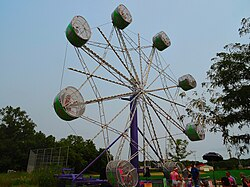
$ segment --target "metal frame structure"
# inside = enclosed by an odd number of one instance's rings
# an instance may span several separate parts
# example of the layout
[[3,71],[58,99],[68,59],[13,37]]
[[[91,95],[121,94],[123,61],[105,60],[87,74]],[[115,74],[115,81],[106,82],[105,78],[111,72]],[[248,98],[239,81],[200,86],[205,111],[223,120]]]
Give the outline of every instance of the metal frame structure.
[[[187,134],[182,120],[176,121],[181,117],[177,107],[185,107],[184,105],[177,103],[169,91],[174,88],[178,89],[181,88],[186,91],[195,87],[196,83],[192,76],[182,76],[178,83],[164,71],[168,66],[164,67],[159,63],[160,59],[158,51],[162,51],[171,45],[170,41],[166,34],[162,31],[156,34],[153,38],[153,45],[145,46],[151,49],[149,57],[143,52],[140,40],[140,36],[138,34],[138,44],[125,33],[123,29],[128,26],[132,19],[128,11],[124,5],[119,5],[112,14],[113,26],[109,38],[107,38],[102,30],[97,27],[97,29],[106,43],[104,44],[92,41],[88,41],[89,37],[90,29],[85,19],[79,16],[78,17],[85,25],[77,25],[74,31],[74,26],[72,22],[68,26],[66,33],[69,42],[73,45],[78,58],[79,58],[83,71],[78,70],[74,68],[69,68],[69,70],[85,75],[87,79],[77,90],[79,90],[88,82],[94,94],[95,98],[93,99],[81,101],[77,104],[82,105],[97,104],[99,110],[100,122],[87,116],[70,116],[65,108],[63,115],[69,115],[69,119],[75,119],[80,117],[89,122],[99,125],[102,128],[96,136],[102,133],[105,145],[105,150],[78,174],[65,174],[64,170],[61,174],[54,175],[61,180],[70,180],[73,186],[76,184],[93,185],[107,183],[107,180],[91,179],[83,177],[83,173],[116,143],[120,139],[124,140],[130,130],[130,157],[129,161],[137,171],[137,175],[139,171],[139,156],[140,148],[144,151],[143,157],[145,158],[145,147],[139,148],[139,133],[143,138],[143,146],[147,144],[163,164],[163,154],[159,144],[157,134],[155,129],[152,115],[154,115],[158,122],[166,132],[170,138],[174,140],[165,122],[165,121],[174,126],[183,133]],[[105,101],[110,101],[117,99],[122,99],[130,102],[108,122],[106,120],[103,103]],[[102,97],[97,88],[97,83],[93,80],[96,79],[126,88],[130,91],[116,94],[110,96]],[[128,105],[130,108],[130,114],[124,131],[119,131],[109,126]],[[114,56],[119,62],[119,67],[123,67],[123,72],[106,60],[107,50],[110,50]],[[93,71],[89,70],[81,53],[83,51],[85,55],[98,64]],[[170,105],[175,114],[175,118],[170,115],[161,105],[154,101],[155,98]],[[111,144],[109,141],[108,129],[117,132],[118,136]],[[143,113],[142,117],[143,131],[140,130],[138,122],[138,108],[141,108]],[[138,70],[135,66],[130,51],[135,51],[139,57]],[[105,53],[101,56],[88,46],[93,46],[103,48]],[[111,75],[112,78],[101,76],[95,73],[101,68]],[[119,46],[115,46],[110,42],[114,32],[116,34]],[[161,88],[152,86],[159,78],[162,84]],[[153,69],[157,75],[153,80],[149,78]],[[121,141],[117,157],[121,154],[121,150],[124,143]],[[146,128],[148,128],[150,140],[146,138],[145,134]],[[156,93],[161,91],[165,93],[166,98]],[[58,98],[58,103],[63,110],[64,107]],[[157,62],[155,65],[153,62],[155,56]],[[172,85],[167,84],[167,79]],[[197,135],[196,128],[193,132]],[[119,11],[125,11],[120,15]],[[131,48],[126,47],[128,43]],[[89,34],[84,36],[84,32]],[[194,140],[199,140],[199,136]],[[142,61],[146,62],[143,65]],[[77,33],[80,33],[78,37]]]

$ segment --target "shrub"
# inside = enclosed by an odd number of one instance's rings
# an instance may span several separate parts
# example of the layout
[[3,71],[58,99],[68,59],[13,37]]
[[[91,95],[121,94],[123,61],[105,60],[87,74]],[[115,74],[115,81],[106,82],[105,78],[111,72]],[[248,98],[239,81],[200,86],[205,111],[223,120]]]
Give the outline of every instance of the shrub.
[[40,187],[56,186],[57,180],[54,176],[55,173],[58,173],[58,169],[56,168],[43,168],[45,169],[40,169],[33,172],[32,175],[32,183],[34,184],[38,184],[39,186]]

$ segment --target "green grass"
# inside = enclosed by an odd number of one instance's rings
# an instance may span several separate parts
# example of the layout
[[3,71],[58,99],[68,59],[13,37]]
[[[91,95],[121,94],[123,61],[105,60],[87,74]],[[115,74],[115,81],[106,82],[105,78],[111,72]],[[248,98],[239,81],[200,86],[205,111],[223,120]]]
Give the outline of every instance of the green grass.
[[[36,172],[31,174],[24,172],[8,173],[4,173],[0,174],[0,187],[37,187],[41,186],[52,187],[57,185],[55,185],[54,176],[53,178],[54,172],[52,171],[48,172],[40,171],[41,172]],[[228,170],[230,171],[232,175],[236,180],[238,185],[241,185],[240,177],[239,175],[242,171],[246,176],[250,176],[250,170]],[[162,180],[163,176],[163,172],[151,172],[151,177],[147,178],[146,178],[141,175],[140,174],[140,179],[143,180],[147,180],[145,179],[152,180]],[[216,180],[220,180],[222,178],[221,177],[225,176],[226,170],[219,170],[214,172],[215,175]],[[208,171],[210,172],[201,172],[200,176],[202,177],[200,178],[208,178],[213,179],[213,171]],[[97,177],[98,179],[98,176],[93,176],[92,174],[92,177]]]
[[0,187],[37,187],[37,186],[32,184],[32,175],[29,174],[25,172],[16,172],[18,173],[14,173],[0,174]]
[[8,173],[4,173],[0,174],[0,187],[44,187],[51,187],[56,186],[56,182],[57,182],[54,176],[55,172],[55,170],[51,169],[41,169],[40,171],[36,171],[32,173],[22,172]]
[[[250,174],[250,170],[217,170],[219,171],[214,171],[215,178],[216,180],[220,180],[223,176],[226,176],[226,171],[230,171],[231,175],[236,179],[238,185],[241,184],[240,175],[241,171],[242,172],[247,176],[249,176]],[[200,178],[205,177],[203,178],[207,177],[211,179],[213,179],[213,172],[211,171],[207,172],[201,172],[200,176],[202,177]]]

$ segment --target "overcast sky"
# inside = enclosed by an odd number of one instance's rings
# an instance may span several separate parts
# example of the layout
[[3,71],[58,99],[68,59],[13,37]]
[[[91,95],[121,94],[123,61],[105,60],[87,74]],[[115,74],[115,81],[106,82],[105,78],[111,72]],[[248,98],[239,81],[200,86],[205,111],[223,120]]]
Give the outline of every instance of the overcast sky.
[[[248,38],[239,38],[238,30],[242,18],[250,16],[250,0],[244,0],[184,0],[133,0],[128,1],[114,0],[76,0],[72,1],[60,0],[44,0],[40,1],[24,0],[0,0],[0,20],[1,24],[0,37],[0,86],[0,108],[8,106],[21,107],[37,125],[36,130],[46,134],[55,136],[58,140],[76,132],[88,139],[90,128],[81,128],[72,125],[73,131],[69,125],[58,118],[53,109],[53,100],[58,92],[60,85],[66,45],[65,29],[75,15],[82,15],[88,22],[92,28],[111,22],[111,13],[120,4],[124,4],[129,10],[134,18],[128,29],[151,41],[152,36],[162,30],[166,32],[171,40],[172,45],[168,50],[161,53],[166,59],[176,77],[189,73],[195,77],[198,83],[197,91],[206,77],[206,72],[211,65],[211,58],[215,57],[216,53],[222,51],[225,44],[236,42],[246,42]],[[202,161],[202,154],[211,151],[220,152],[224,158],[229,158],[225,148],[222,144],[221,136],[207,133],[204,142],[189,142],[189,149],[197,152],[188,158]]]

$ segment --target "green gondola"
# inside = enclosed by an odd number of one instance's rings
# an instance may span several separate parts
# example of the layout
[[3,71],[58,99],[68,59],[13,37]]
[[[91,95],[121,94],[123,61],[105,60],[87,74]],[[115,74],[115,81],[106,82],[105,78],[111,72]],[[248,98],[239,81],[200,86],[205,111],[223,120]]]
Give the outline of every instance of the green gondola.
[[113,12],[111,15],[113,25],[119,29],[121,29],[121,30],[127,27],[132,21],[132,17],[129,11],[124,5],[120,4]]
[[90,39],[91,35],[91,31],[90,27],[85,19],[81,16],[75,16],[72,20],[68,26],[66,30],[66,36],[68,40],[72,45],[76,47],[80,47],[82,46]]
[[180,87],[185,91],[187,91],[196,87],[197,84],[195,79],[194,79],[192,75],[188,74],[186,75],[184,75],[178,79],[179,84],[179,88]]
[[192,123],[188,123],[186,126],[185,133],[191,141],[197,141],[205,139],[205,135],[204,128],[200,125],[196,125]]
[[85,106],[83,98],[80,93],[76,88],[70,86],[60,91],[58,95],[55,97],[54,102],[54,107],[55,111],[60,118],[66,121],[70,121],[76,119],[81,116],[84,112],[85,110]]
[[169,38],[165,32],[162,31],[158,33],[153,37],[153,47],[157,48],[160,51],[162,51],[167,48],[171,45],[171,42]]

